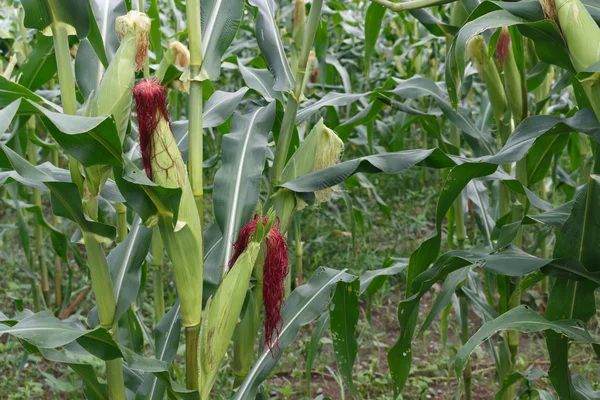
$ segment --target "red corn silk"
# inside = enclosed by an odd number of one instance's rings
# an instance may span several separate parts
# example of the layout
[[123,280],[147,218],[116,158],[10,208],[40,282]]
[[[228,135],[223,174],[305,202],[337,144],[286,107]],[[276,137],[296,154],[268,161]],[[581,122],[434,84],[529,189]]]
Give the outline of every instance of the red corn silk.
[[[274,357],[273,348],[279,349],[278,341],[279,331],[283,323],[283,319],[281,315],[281,308],[284,302],[285,286],[284,287],[285,278],[289,272],[288,248],[286,239],[280,231],[275,223],[271,228],[265,239],[266,247],[266,253],[263,268],[263,286],[262,290],[265,313],[265,321],[264,325],[265,335],[265,342]],[[234,252],[229,264],[230,270],[247,246],[256,228],[258,222],[261,217],[255,215],[253,220],[244,226],[241,230],[237,240],[234,244]],[[262,224],[266,223],[268,218],[262,216]]]
[[144,168],[148,178],[152,179],[152,170],[151,166],[152,150],[152,143],[151,139],[157,128],[161,118],[165,120],[170,124],[166,103],[167,93],[165,88],[160,84],[156,78],[142,79],[133,89],[133,95],[135,99],[139,131],[140,146]]
[[507,58],[510,50],[511,42],[511,38],[508,29],[502,27],[498,42],[496,48],[496,57],[502,67]]

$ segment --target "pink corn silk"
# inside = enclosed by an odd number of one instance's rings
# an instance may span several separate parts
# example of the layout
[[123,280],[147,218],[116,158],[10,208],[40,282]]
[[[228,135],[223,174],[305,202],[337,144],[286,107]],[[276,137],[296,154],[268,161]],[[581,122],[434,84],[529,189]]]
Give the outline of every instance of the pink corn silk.
[[[271,228],[265,240],[266,246],[266,254],[263,269],[263,286],[262,290],[265,313],[265,322],[264,326],[265,334],[265,342],[274,358],[273,350],[275,347],[279,350],[278,338],[280,329],[283,323],[283,319],[281,315],[281,308],[284,302],[285,286],[284,287],[285,278],[289,272],[288,248],[286,239],[280,231],[275,223]],[[229,268],[231,269],[239,257],[246,248],[255,230],[260,217],[256,214],[251,222],[245,225],[241,230],[237,240],[234,244],[234,252],[229,264]],[[267,217],[262,217],[263,224],[267,222]]]
[[503,65],[507,58],[509,53],[511,42],[510,32],[506,29],[501,29],[501,31],[496,48],[496,57],[500,64]]
[[166,105],[166,100],[167,96],[166,89],[160,84],[156,78],[142,79],[133,89],[133,95],[135,99],[139,131],[140,146],[144,168],[149,179],[152,179],[152,170],[151,166],[152,150],[152,143],[151,138],[155,133],[159,123],[162,118],[168,122],[170,127],[170,122]]

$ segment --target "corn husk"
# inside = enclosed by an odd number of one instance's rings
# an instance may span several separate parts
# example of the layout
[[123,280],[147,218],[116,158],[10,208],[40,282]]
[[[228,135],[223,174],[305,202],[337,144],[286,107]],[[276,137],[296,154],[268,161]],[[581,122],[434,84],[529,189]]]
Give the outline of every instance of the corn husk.
[[[343,152],[344,144],[334,131],[325,126],[322,118],[313,128],[287,163],[282,174],[282,182],[288,182],[308,174],[334,165],[338,163]],[[289,191],[280,191],[275,199],[274,205],[276,214],[280,219],[280,228],[283,233],[287,230],[287,225],[295,212],[304,208],[308,205],[302,200]],[[316,201],[315,205],[317,206],[324,202],[328,201],[339,188],[335,186],[315,193]]]
[[511,42],[510,34],[507,27],[503,27],[501,33],[498,45],[503,47],[503,57],[500,61],[503,66],[505,90],[506,97],[516,126],[517,126],[524,117],[523,100],[523,86],[521,80],[521,75],[517,66]]
[[[588,11],[579,0],[545,0],[543,10],[549,10],[550,14],[554,13],[554,17],[558,22],[567,44],[572,61],[577,72],[582,72],[596,63],[600,62],[600,29]],[[595,73],[581,82],[590,101],[597,117],[600,118],[600,84],[598,81],[600,74]]]
[[188,327],[197,326],[200,322],[202,307],[202,281],[203,277],[202,264],[202,250],[200,242],[201,228],[199,215],[195,203],[187,173],[186,167],[168,123],[162,119],[153,138],[152,177],[154,183],[167,188],[182,188],[182,194],[179,207],[177,222],[173,219],[173,215],[167,214],[159,214],[159,228],[167,253],[173,264],[176,286],[181,303],[183,326]]
[[488,48],[483,38],[479,35],[474,37],[468,42],[467,48],[471,60],[477,69],[481,78],[485,83],[489,98],[493,114],[497,122],[502,120],[508,108],[508,105],[502,81],[496,65],[494,61],[488,57]]
[[[227,350],[243,306],[249,281],[260,250],[260,242],[252,241],[238,259],[233,267],[221,283],[217,291],[207,304],[200,334],[200,343],[199,347],[201,364],[200,371],[202,386],[201,399],[208,399],[212,388],[216,380],[221,362]],[[251,333],[247,332],[247,336],[255,337]],[[249,350],[253,353],[253,346]]]
[[[587,68],[600,61],[600,29],[580,0],[554,0],[554,13],[555,17],[558,21],[568,46],[570,55],[577,72],[581,72]],[[552,9],[552,2],[547,2],[543,9]]]
[[172,132],[166,110],[166,90],[154,79],[141,81],[134,89],[140,134],[140,145],[146,173],[151,180],[158,185],[168,188],[177,188],[182,190],[176,221],[172,213],[158,212],[158,224],[162,240],[173,265],[176,285],[181,304],[182,322],[185,327],[196,327],[200,323],[202,308],[203,268],[203,258],[201,221],[195,203],[185,164]]
[[135,11],[131,11],[127,15],[117,18],[117,32],[123,37],[118,49],[103,77],[99,87],[95,93],[89,108],[89,116],[113,115],[117,124],[120,138],[124,140],[129,121],[132,102],[132,94],[131,90],[135,82],[135,74],[143,65],[146,58],[150,25],[150,20],[145,14]]
[[177,66],[179,68],[188,68],[190,61],[190,53],[186,46],[178,41],[172,41],[169,46],[169,49],[165,52],[161,61],[155,73],[155,77],[161,82],[164,82],[164,78],[167,71],[170,66],[173,65]]

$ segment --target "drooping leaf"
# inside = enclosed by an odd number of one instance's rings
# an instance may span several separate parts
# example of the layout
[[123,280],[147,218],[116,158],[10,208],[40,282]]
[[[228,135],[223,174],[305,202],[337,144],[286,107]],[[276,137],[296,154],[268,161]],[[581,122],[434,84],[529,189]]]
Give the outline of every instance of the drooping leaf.
[[345,383],[353,397],[357,399],[357,394],[354,384],[352,371],[358,348],[357,341],[355,335],[359,314],[358,299],[358,295],[360,284],[358,280],[351,282],[338,282],[330,308],[330,324],[335,357],[338,369]]
[[210,79],[215,80],[219,78],[222,58],[235,36],[240,25],[244,9],[244,4],[243,0],[225,0],[211,1],[203,0],[201,4],[202,49],[203,59],[203,63],[202,68]]
[[292,343],[301,327],[311,322],[321,314],[327,307],[332,298],[335,287],[339,281],[350,282],[357,278],[344,271],[339,271],[322,267],[313,274],[308,283],[295,289],[287,299],[282,311],[283,325],[279,331],[279,345],[280,349],[273,357],[268,350],[263,351],[256,361],[245,379],[233,397],[234,400],[241,400],[255,397],[261,384],[269,375],[277,363],[285,349]]
[[288,91],[292,89],[295,83],[285,50],[280,35],[275,16],[279,8],[280,0],[249,0],[250,5],[258,8],[258,14],[256,22],[256,38],[264,58],[275,76],[275,83],[272,88],[276,91]]
[[[266,156],[267,138],[273,124],[275,116],[275,104],[271,103],[268,107],[257,109],[253,112],[244,116],[234,115],[231,125],[232,132],[223,137],[223,144],[222,167],[216,172],[213,193],[213,202],[216,221],[222,233],[221,255],[216,266],[216,274],[223,271],[217,267],[223,268],[228,263],[232,253],[232,244],[236,239],[235,235],[251,218],[255,210],[260,192],[260,184]],[[207,275],[208,267],[204,267]]]
[[484,324],[467,342],[457,353],[455,361],[455,371],[459,377],[465,366],[472,351],[481,343],[498,331],[509,330],[517,330],[521,332],[530,333],[549,330],[556,332],[580,343],[592,343],[593,339],[587,331],[580,326],[576,320],[571,320],[549,321],[539,315],[526,306],[522,305],[508,311],[497,318]]

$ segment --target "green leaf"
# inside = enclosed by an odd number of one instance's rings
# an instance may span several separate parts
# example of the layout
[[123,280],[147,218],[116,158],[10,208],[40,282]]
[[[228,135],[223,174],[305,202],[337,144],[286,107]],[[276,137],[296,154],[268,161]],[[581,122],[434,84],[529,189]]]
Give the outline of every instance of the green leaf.
[[54,44],[52,38],[47,36],[39,35],[30,54],[23,64],[20,70],[21,75],[18,82],[25,87],[33,91],[38,90],[55,75],[57,71],[56,60],[54,53]]
[[42,31],[46,30],[52,25],[58,23],[63,23],[73,27],[79,39],[87,37],[90,32],[90,18],[87,1],[85,0],[20,0],[25,12],[25,18],[24,23],[26,27]]
[[[44,99],[25,87],[9,80],[0,74],[0,108],[4,108],[15,102],[18,102],[18,112],[24,114],[32,114],[40,112],[37,108],[33,106],[30,102],[41,104],[51,107],[55,110],[60,110],[60,107]],[[4,120],[7,125],[8,126],[9,121]],[[21,101],[21,99],[26,100],[30,101]],[[4,132],[6,128],[1,131]],[[13,114],[10,119],[12,120]]]
[[85,217],[78,187],[75,184],[67,182],[45,182],[46,186],[52,191],[52,211],[55,215],[69,219],[75,222],[83,232],[91,233],[101,238],[107,239],[111,241],[115,239],[116,234],[116,230],[114,226],[108,225],[102,223],[91,221]]
[[305,376],[307,388],[307,393],[310,394],[311,392],[311,386],[312,366],[316,358],[317,351],[320,343],[320,339],[329,325],[329,313],[322,313],[318,320],[317,324],[312,333],[306,356],[306,369]]
[[203,128],[213,128],[221,125],[229,118],[240,103],[250,88],[243,87],[234,92],[215,91],[204,105],[202,122],[203,124]]
[[[181,327],[181,317],[179,301],[176,301],[175,305],[169,310],[157,325],[155,329],[155,354],[157,359],[164,361],[170,365],[175,358],[179,342]],[[162,400],[164,398],[165,388],[164,384],[157,380],[156,376],[148,373],[145,377],[136,394],[136,399]]]
[[280,329],[278,342],[280,349],[273,357],[268,350],[263,350],[244,381],[232,398],[238,400],[254,398],[258,392],[259,386],[269,375],[277,363],[285,349],[293,342],[301,327],[311,322],[325,310],[330,302],[336,285],[339,281],[351,282],[357,278],[345,272],[322,267],[313,274],[308,283],[295,289],[287,299],[282,311],[283,325]]
[[[115,320],[119,320],[124,313],[126,312],[137,297],[141,282],[141,267],[144,262],[150,248],[152,233],[151,229],[143,226],[140,217],[136,216],[133,222],[130,230],[125,240],[117,245],[108,255],[107,260],[113,285],[113,290],[116,302]],[[88,316],[89,325],[96,326],[99,324],[96,306]]]
[[21,320],[11,327],[5,326],[0,326],[0,334],[9,334],[32,344],[32,345],[44,348],[54,348],[63,346],[72,342],[86,335],[90,335],[91,342],[97,339],[92,334],[93,331],[85,330],[74,321],[60,321],[47,311],[43,311],[32,315]]
[[465,280],[466,280],[470,271],[470,267],[465,267],[451,273],[450,273],[442,285],[441,289],[436,298],[426,319],[421,326],[417,334],[417,337],[430,327],[437,315],[442,312],[445,307],[451,302],[452,297],[456,291],[457,287]]
[[[600,195],[600,176],[591,175],[587,185],[577,194],[570,214],[557,237],[554,253],[554,257],[574,256],[588,269],[593,272],[600,271],[598,264],[597,234],[600,230],[600,215],[596,206]],[[596,314],[595,293],[600,284],[592,281],[577,281],[562,279],[557,279],[552,288],[546,311],[546,317],[551,321],[576,318],[586,322]],[[557,393],[563,398],[577,398],[576,390],[571,379],[569,364],[569,341],[559,334],[550,331],[545,334],[551,361],[549,372],[549,377]]]
[[212,1],[202,0],[201,5],[202,49],[203,59],[202,68],[211,80],[215,80],[220,77],[221,62],[222,58],[234,39],[241,22],[244,9],[244,0],[224,0]]
[[244,116],[234,115],[231,122],[231,133],[223,137],[223,144],[222,165],[215,175],[213,194],[213,203],[215,219],[222,233],[223,239],[220,246],[221,256],[216,259],[216,263],[209,273],[209,267],[205,267],[205,274],[213,273],[222,274],[222,269],[229,261],[232,255],[232,244],[236,239],[235,235],[253,217],[260,194],[260,187],[266,156],[267,139],[275,117],[275,103],[271,103],[269,106],[257,109],[253,112]]
[[256,23],[256,38],[264,58],[270,69],[275,74],[275,82],[272,88],[276,91],[288,91],[292,89],[295,82],[279,32],[275,16],[279,8],[279,1],[273,0],[249,0],[250,5],[258,8],[258,13]]
[[522,305],[508,311],[497,318],[484,324],[467,342],[457,353],[455,361],[455,371],[457,376],[461,376],[464,368],[472,351],[480,344],[494,334],[500,331],[509,330],[516,330],[520,332],[529,333],[551,330],[580,343],[592,343],[593,340],[589,333],[580,326],[576,320],[570,320],[550,321],[542,317],[526,306]]
[[257,69],[244,66],[238,59],[238,67],[246,85],[250,88],[255,90],[263,96],[266,100],[270,102],[276,99],[282,102],[284,101],[282,94],[274,89],[275,81],[267,69]]
[[108,400],[108,385],[99,382],[93,366],[85,363],[69,356],[66,352],[53,349],[39,348],[40,352],[44,358],[50,361],[67,365],[81,377],[85,384],[84,392],[87,398],[91,400]]
[[348,283],[344,282],[338,282],[330,307],[330,324],[335,357],[338,369],[349,391],[354,398],[358,398],[356,390],[353,383],[352,372],[355,359],[358,351],[358,347],[355,335],[359,316],[358,297],[360,282],[357,280]]
[[88,12],[89,17],[90,21],[90,29],[87,38],[89,42],[93,48],[100,61],[104,67],[108,67],[109,62],[107,57],[105,48],[104,43],[104,39],[98,25],[97,21],[95,17],[92,3],[95,3],[96,0],[87,0]]
[[118,49],[120,42],[120,36],[116,33],[116,18],[126,14],[127,10],[123,1],[119,0],[91,0],[91,10],[96,20],[100,38],[104,46],[102,50],[104,51],[106,62],[101,61],[90,40],[86,39],[80,41],[75,61],[75,74],[78,86],[86,100],[94,90],[96,90],[100,83],[106,68]]
[[104,165],[121,166],[122,162],[121,151],[121,142],[113,116],[97,117],[85,117],[51,112],[28,100],[31,105],[37,109],[44,124],[55,139],[66,151],[85,166]]
[[[163,53],[162,43],[161,36],[161,28],[160,11],[158,5],[157,0],[150,0],[150,5],[147,11],[147,15],[151,18],[151,27],[149,36],[149,40],[153,51],[155,54],[155,59],[157,63],[161,61]],[[202,36],[204,37],[204,33]]]
[[364,61],[366,78],[369,79],[369,74],[371,58],[380,32],[383,18],[385,14],[386,8],[376,3],[371,3],[367,9],[365,20],[365,55]]

